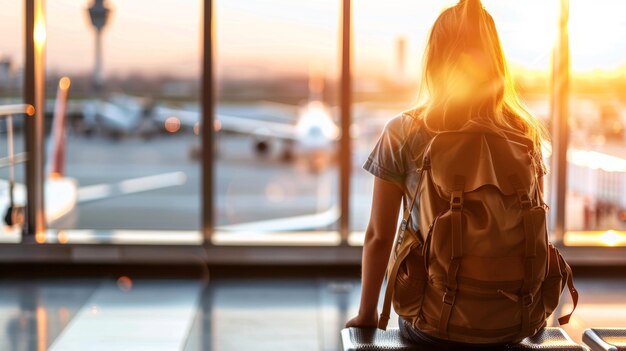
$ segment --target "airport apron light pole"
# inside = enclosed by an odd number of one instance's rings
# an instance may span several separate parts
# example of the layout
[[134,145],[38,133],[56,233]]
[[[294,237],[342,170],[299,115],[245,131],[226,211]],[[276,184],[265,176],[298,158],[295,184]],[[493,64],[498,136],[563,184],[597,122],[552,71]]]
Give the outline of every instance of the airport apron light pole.
[[101,94],[104,83],[102,68],[102,32],[107,23],[110,13],[110,9],[105,6],[104,0],[94,0],[91,7],[87,8],[92,24],[96,31],[95,36],[95,62],[93,76],[93,82],[94,92],[97,94]]
[[25,118],[25,150],[28,156],[25,169],[27,189],[26,218],[23,234],[25,238],[34,235],[37,242],[42,244],[45,240],[44,184],[43,163],[44,147],[43,143],[44,137],[45,87],[45,55],[44,57],[46,39],[45,0],[25,0],[25,52],[24,75],[24,103],[34,106],[35,110],[34,116]]

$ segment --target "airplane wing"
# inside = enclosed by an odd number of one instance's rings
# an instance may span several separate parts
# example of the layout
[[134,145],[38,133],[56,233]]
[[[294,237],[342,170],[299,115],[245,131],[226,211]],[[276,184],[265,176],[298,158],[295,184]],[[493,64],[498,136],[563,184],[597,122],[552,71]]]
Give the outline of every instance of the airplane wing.
[[[232,114],[227,114],[217,113],[215,127],[216,131],[224,131],[234,133],[288,140],[296,140],[298,137],[295,124],[272,121],[236,116]],[[193,128],[200,122],[200,112],[198,111],[172,108],[160,105],[154,108],[154,117],[157,122],[164,124],[168,118],[174,117],[179,121],[181,125]]]
[[137,112],[133,109],[126,108],[121,105],[105,101],[95,101],[97,114],[102,117],[102,121],[112,126],[125,130],[129,130],[135,126],[137,122],[138,116]]
[[246,118],[229,115],[217,114],[218,130],[231,132],[235,133],[266,137],[289,140],[295,140],[298,138],[296,129],[294,125]]

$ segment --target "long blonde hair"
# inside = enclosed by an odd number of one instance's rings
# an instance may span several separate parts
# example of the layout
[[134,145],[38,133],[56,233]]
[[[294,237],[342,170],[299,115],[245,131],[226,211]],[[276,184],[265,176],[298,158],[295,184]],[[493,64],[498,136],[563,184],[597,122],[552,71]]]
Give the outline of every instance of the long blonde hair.
[[507,65],[493,18],[483,7],[480,0],[460,0],[458,4],[443,11],[435,22],[431,30],[424,57],[423,74],[418,112],[419,117],[430,131],[438,131],[458,128],[470,119],[488,119],[499,126],[521,131],[534,142],[535,147],[539,147],[541,140],[547,138],[547,133],[541,122],[526,109],[519,99],[515,86]]

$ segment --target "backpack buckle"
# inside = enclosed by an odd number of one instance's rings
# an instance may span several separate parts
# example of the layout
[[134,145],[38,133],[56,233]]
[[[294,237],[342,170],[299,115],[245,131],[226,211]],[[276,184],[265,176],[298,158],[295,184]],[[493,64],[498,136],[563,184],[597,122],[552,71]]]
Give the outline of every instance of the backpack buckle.
[[519,199],[521,206],[524,209],[529,208],[532,206],[532,202],[527,192],[523,190],[517,190],[518,199]]
[[451,209],[456,210],[460,210],[463,206],[463,192],[461,191],[453,191],[451,194],[450,205]]
[[456,295],[456,291],[454,290],[447,290],[444,294],[442,300],[443,303],[449,305],[454,305],[454,303]]
[[531,294],[527,294],[523,296],[522,297],[522,306],[525,307],[530,307],[531,304],[532,306],[533,300],[534,300],[532,295]]

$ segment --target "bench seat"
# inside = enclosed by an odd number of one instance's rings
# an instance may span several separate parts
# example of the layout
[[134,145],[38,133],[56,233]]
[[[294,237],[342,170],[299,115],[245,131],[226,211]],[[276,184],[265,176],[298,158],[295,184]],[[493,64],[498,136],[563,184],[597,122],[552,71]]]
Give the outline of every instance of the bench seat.
[[[373,328],[366,329],[362,328],[346,328],[341,331],[342,351],[376,351],[380,350],[391,351],[430,351],[434,349],[425,346],[412,344],[403,339],[400,335],[399,329],[395,328],[389,328],[385,331]],[[527,338],[518,344],[505,347],[506,350],[543,350],[566,351],[587,351],[586,347],[577,344],[560,328],[546,328],[534,336]]]
[[589,346],[592,351],[626,351],[626,328],[591,328],[584,331],[583,336],[583,342]]

